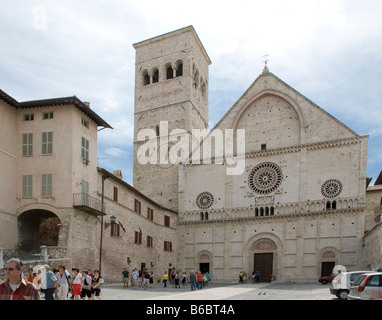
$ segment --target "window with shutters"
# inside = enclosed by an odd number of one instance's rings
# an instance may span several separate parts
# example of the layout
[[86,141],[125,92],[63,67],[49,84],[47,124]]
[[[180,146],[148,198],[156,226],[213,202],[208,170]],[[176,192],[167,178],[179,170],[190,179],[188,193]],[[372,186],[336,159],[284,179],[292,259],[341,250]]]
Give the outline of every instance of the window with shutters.
[[42,174],[42,197],[52,197],[52,174]]
[[81,158],[85,160],[89,160],[89,140],[85,139],[87,138],[82,137],[81,142]]
[[136,244],[141,244],[142,242],[142,232],[135,231],[135,235],[134,242]]
[[141,202],[139,200],[135,199],[134,211],[139,214],[141,214]]
[[49,155],[53,154],[53,132],[43,132],[42,135],[42,155]]
[[170,217],[166,215],[164,217],[164,226],[170,227]]
[[25,198],[32,198],[32,191],[33,175],[23,175],[22,178],[22,197]]
[[164,241],[164,251],[170,251],[171,253],[172,249],[172,242],[168,241]]
[[149,208],[148,207],[147,214],[147,218],[152,221],[153,221],[153,209]]
[[113,189],[113,200],[117,202],[118,202],[118,188],[114,186]]
[[111,236],[118,237],[120,237],[120,227],[119,223],[113,222],[111,222]]
[[151,236],[147,236],[147,247],[153,247],[153,238]]
[[33,156],[33,134],[31,133],[26,133],[22,135],[22,156]]

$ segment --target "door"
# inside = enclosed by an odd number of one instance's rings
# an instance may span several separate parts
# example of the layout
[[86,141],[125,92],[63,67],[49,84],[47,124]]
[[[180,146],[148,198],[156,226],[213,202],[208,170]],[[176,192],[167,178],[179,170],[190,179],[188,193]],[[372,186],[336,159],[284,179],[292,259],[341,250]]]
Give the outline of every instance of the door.
[[210,269],[209,271],[209,263],[200,263],[200,269],[199,269],[203,274],[207,272],[209,273]]
[[261,275],[260,278],[260,282],[271,282],[271,279],[273,267],[273,253],[262,253],[260,254],[254,254],[254,272],[260,271]]
[[332,274],[333,270],[333,269],[335,266],[335,262],[322,262],[321,275],[321,277],[327,276]]

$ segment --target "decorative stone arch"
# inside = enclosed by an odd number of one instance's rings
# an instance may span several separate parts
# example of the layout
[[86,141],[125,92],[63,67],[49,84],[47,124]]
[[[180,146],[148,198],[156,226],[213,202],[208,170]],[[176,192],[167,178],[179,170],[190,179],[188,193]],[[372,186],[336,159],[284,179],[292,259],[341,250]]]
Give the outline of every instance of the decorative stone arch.
[[144,87],[145,86],[150,84],[150,74],[148,70],[146,69],[141,72],[141,83]]
[[271,233],[261,233],[254,236],[249,239],[246,244],[243,256],[243,266],[245,271],[247,272],[248,276],[254,271],[254,255],[264,253],[273,253],[273,260],[272,273],[276,278],[279,282],[282,278],[281,269],[282,264],[282,259],[283,245],[281,240],[275,235]]
[[211,277],[213,276],[213,257],[212,253],[206,250],[203,250],[199,252],[197,256],[197,265],[195,271],[195,272],[199,271],[201,263],[202,264],[209,264],[209,271],[208,271]]
[[324,264],[328,264],[330,263],[334,264],[333,267],[340,264],[340,253],[338,249],[334,247],[329,246],[321,249],[318,254],[318,260],[319,258],[318,265],[318,276],[321,276],[323,273],[323,268]]
[[253,102],[254,102],[261,97],[265,95],[274,95],[279,97],[287,101],[294,108],[298,115],[301,129],[306,127],[306,122],[303,114],[300,108],[296,102],[291,98],[287,95],[281,92],[275,90],[269,89],[268,89],[259,93],[247,101],[241,108],[237,114],[234,120],[232,128],[233,128],[234,132],[236,132],[238,122],[244,113],[247,108],[251,106]]

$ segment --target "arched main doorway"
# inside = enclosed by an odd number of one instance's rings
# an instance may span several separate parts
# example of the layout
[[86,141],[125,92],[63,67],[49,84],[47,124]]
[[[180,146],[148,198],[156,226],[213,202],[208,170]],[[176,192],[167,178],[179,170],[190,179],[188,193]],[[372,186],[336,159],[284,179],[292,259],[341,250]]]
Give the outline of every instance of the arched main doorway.
[[59,228],[57,224],[61,221],[55,214],[48,210],[32,209],[34,210],[29,210],[19,215],[18,220],[18,227],[19,249],[26,252],[39,252],[42,245],[51,246],[58,246]]
[[260,272],[261,275],[260,280],[262,282],[271,282],[272,276],[276,275],[277,250],[277,244],[272,240],[267,238],[259,239],[253,243],[250,249],[250,254],[252,258],[253,263],[251,264],[251,268],[250,272]]

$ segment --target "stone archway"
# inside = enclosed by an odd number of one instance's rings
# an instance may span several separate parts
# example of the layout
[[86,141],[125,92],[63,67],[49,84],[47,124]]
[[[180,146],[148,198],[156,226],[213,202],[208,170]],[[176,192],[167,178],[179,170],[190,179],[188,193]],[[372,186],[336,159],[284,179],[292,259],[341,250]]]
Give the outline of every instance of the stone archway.
[[59,228],[57,224],[61,221],[53,212],[47,210],[37,209],[33,209],[24,212],[18,216],[18,229],[19,249],[26,252],[39,252],[42,245],[51,246],[57,246],[59,237]]
[[[260,281],[264,282],[268,282],[277,280],[281,280],[282,251],[282,244],[278,237],[269,233],[263,233],[265,234],[260,234],[250,239],[247,243],[245,253],[246,255],[245,260],[245,264],[249,279],[252,272],[260,271],[262,275]],[[255,270],[260,269],[262,270]]]

